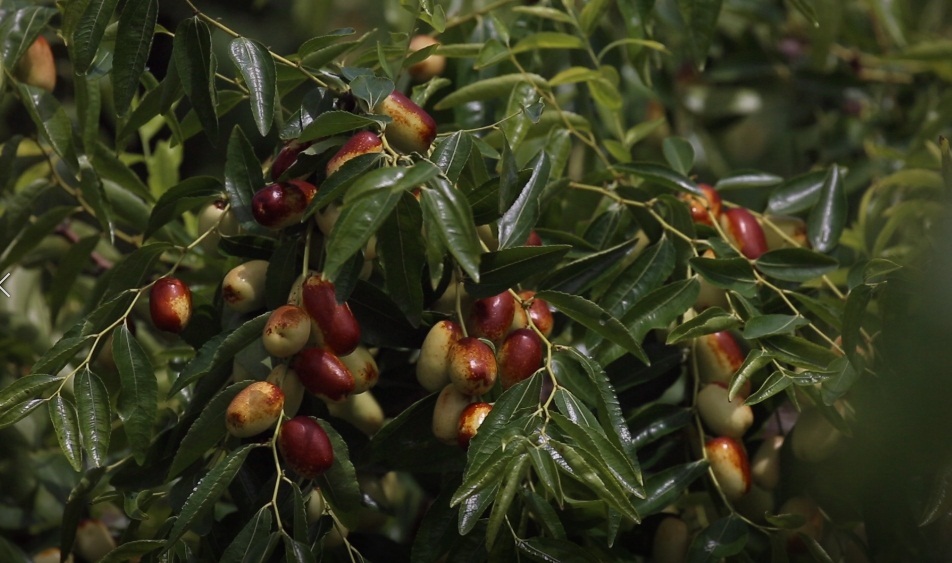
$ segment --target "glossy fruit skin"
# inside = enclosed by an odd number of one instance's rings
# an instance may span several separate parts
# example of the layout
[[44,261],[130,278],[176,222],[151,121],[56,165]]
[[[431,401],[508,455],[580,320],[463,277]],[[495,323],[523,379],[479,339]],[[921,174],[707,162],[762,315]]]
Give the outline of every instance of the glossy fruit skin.
[[529,301],[528,311],[528,315],[535,327],[547,338],[552,334],[554,324],[554,320],[552,312],[547,302],[543,299],[535,297],[535,291],[526,290],[519,293],[519,297],[524,301]]
[[319,348],[304,348],[294,359],[292,366],[305,388],[313,394],[331,401],[337,402],[345,399],[354,392],[355,382],[353,376],[337,355],[332,352]]
[[452,345],[462,337],[462,330],[459,324],[450,320],[442,320],[435,323],[428,333],[422,345],[416,367],[417,380],[427,391],[434,392],[441,389],[449,382],[448,365],[449,353]]
[[278,181],[283,174],[293,165],[300,153],[312,144],[311,142],[300,143],[296,140],[288,141],[275,157],[271,166],[270,175],[273,181]]
[[352,395],[342,402],[338,403],[328,403],[328,409],[331,415],[346,421],[353,425],[366,435],[371,436],[377,432],[383,425],[384,419],[384,413],[381,406],[370,391]]
[[328,162],[326,168],[326,175],[330,176],[348,161],[360,155],[374,153],[379,153],[383,152],[383,143],[379,136],[375,133],[368,131],[362,131],[352,136],[338,151]]
[[389,96],[379,103],[375,110],[379,114],[387,115],[393,120],[387,126],[384,134],[391,146],[402,152],[411,152],[426,153],[436,136],[436,124],[433,118],[419,106],[403,94],[394,90]]
[[713,226],[720,218],[722,207],[722,200],[719,194],[711,185],[703,184],[697,184],[703,195],[700,196],[696,195],[684,194],[680,197],[688,204],[693,221],[698,224]]
[[[413,79],[420,82],[428,80],[443,73],[446,66],[446,57],[438,54],[430,54],[428,57],[408,67],[408,72]],[[439,41],[432,37],[427,35],[416,35],[409,41],[408,53],[413,53],[427,47],[434,45],[439,45]]]
[[735,397],[733,401],[728,401],[728,391],[726,385],[719,383],[711,383],[704,386],[699,393],[697,399],[697,408],[700,417],[713,434],[731,437],[737,439],[741,439],[754,422],[753,410],[747,405],[743,404],[744,397]]
[[[769,215],[764,215],[762,223],[762,229],[764,232],[768,250],[774,250],[783,248],[800,247],[810,247],[806,223],[802,218],[791,216]],[[779,233],[773,228],[764,224],[763,221],[768,221],[785,235],[794,241],[793,243],[789,242]]]
[[42,36],[38,36],[34,43],[30,46],[16,65],[15,72],[17,79],[27,84],[52,92],[55,88],[57,77],[54,57],[48,41]]
[[262,332],[262,341],[265,348],[272,356],[283,358],[290,357],[304,348],[310,335],[311,326],[310,318],[305,310],[295,305],[284,305],[274,310],[270,316]]
[[448,368],[450,380],[460,392],[469,395],[480,395],[489,391],[495,383],[498,373],[498,368],[491,348],[485,343],[474,337],[464,337],[451,346]]
[[721,217],[721,224],[725,231],[744,256],[752,260],[757,259],[768,250],[765,234],[757,219],[747,209],[736,207],[726,210]]
[[333,446],[328,436],[319,423],[310,417],[298,416],[284,422],[281,426],[278,441],[278,447],[287,466],[300,476],[309,479],[314,479],[320,476],[332,466],[334,458]]
[[290,180],[287,182],[270,184],[256,192],[252,199],[252,213],[256,221],[263,226],[272,229],[279,230],[301,222],[304,212],[318,190],[313,184],[300,180]]
[[188,324],[193,310],[191,293],[189,287],[181,279],[170,277],[164,277],[156,281],[150,289],[150,313],[152,322],[158,329],[176,334],[182,332]]
[[198,215],[198,233],[202,234],[214,228],[214,232],[209,233],[201,242],[202,248],[209,253],[216,253],[221,236],[233,236],[239,233],[239,226],[237,218],[229,208],[226,212],[228,202],[224,200],[216,200],[203,208]]
[[[698,313],[708,308],[716,306],[730,311],[730,306],[725,289],[713,285],[702,276],[699,276],[699,292],[694,307]],[[716,256],[713,250],[709,248],[702,254],[702,258],[709,259],[714,259]]]
[[769,491],[775,489],[779,483],[780,477],[780,450],[784,441],[784,436],[780,435],[775,435],[765,439],[754,455],[751,464],[752,477],[755,484],[760,487]]
[[323,345],[339,356],[347,355],[354,351],[360,342],[361,329],[348,304],[344,303],[338,303],[333,283],[322,278],[318,275],[312,275],[305,280],[302,290],[304,308],[315,322],[319,330],[319,337]]
[[269,263],[263,260],[251,260],[234,268],[227,273],[223,281],[222,294],[225,305],[238,313],[247,313],[260,308],[264,305],[265,295],[265,281]]
[[352,392],[355,394],[361,394],[369,390],[375,386],[379,378],[379,370],[375,359],[368,349],[362,346],[358,346],[354,351],[347,355],[339,357],[341,361],[351,374],[355,382],[354,388]]
[[477,432],[479,428],[492,409],[492,404],[484,402],[470,403],[464,408],[459,417],[457,435],[457,442],[460,447],[464,449],[468,449],[470,442]]
[[749,491],[751,486],[751,474],[747,455],[741,443],[729,437],[717,437],[706,442],[705,447],[706,455],[715,478],[726,498],[730,501],[736,501]]
[[503,340],[510,329],[515,314],[516,302],[511,293],[505,291],[497,295],[477,300],[473,303],[468,321],[472,336],[485,338],[497,344]]
[[528,378],[542,366],[543,354],[543,347],[541,339],[533,330],[526,328],[513,331],[505,339],[497,354],[497,360],[500,382],[504,390],[508,389],[514,385]]
[[453,444],[458,442],[459,420],[464,409],[473,401],[472,397],[459,391],[454,384],[447,384],[437,398],[433,413],[432,424],[432,430],[435,437],[442,442],[448,444]]
[[251,384],[238,393],[233,399],[226,410],[226,427],[231,435],[241,438],[246,438],[262,433],[276,423],[284,407],[285,396],[281,389],[275,385],[266,381],[258,381]]
[[697,375],[701,382],[708,383],[716,382],[728,384],[733,374],[740,368],[745,358],[745,354],[738,340],[727,330],[697,337],[694,342],[693,349],[698,371]]
[[266,381],[280,388],[285,397],[283,409],[286,417],[292,417],[296,415],[300,407],[304,397],[305,389],[297,373],[286,365],[282,364],[277,364],[271,371],[267,377]]

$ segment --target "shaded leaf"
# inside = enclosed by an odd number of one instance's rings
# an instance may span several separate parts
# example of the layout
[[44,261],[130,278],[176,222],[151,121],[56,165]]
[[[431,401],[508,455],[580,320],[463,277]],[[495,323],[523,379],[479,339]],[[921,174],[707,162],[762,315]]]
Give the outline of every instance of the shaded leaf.
[[172,396],[206,374],[232,360],[236,354],[260,337],[271,312],[266,312],[246,322],[236,329],[220,333],[206,342],[177,378],[169,391],[168,395]]
[[747,320],[744,326],[743,335],[744,339],[754,339],[777,334],[788,334],[793,333],[799,328],[809,325],[809,321],[800,315],[768,314],[756,316]]
[[479,272],[479,256],[481,249],[471,210],[464,196],[449,183],[438,179],[431,183],[433,189],[424,189],[421,194],[421,202],[424,214],[424,225],[429,236],[437,235],[456,260],[459,265],[472,280],[478,283],[480,279]]
[[115,10],[118,0],[87,0],[84,4],[84,9],[72,32],[71,53],[76,74],[85,74],[94,60],[107,26]]
[[251,229],[251,233],[259,228],[252,214],[251,201],[255,193],[264,186],[264,180],[259,162],[249,142],[239,127],[235,126],[229,139],[227,150],[225,168],[225,185],[232,210],[244,229]]
[[152,427],[156,417],[158,396],[157,383],[153,367],[147,354],[124,323],[113,334],[112,352],[119,374],[121,385],[117,402],[117,411],[123,423],[127,439],[139,464],[144,462],[147,449],[152,441]]
[[834,164],[829,170],[821,188],[818,200],[811,210],[807,220],[807,229],[810,242],[814,249],[819,252],[829,252],[838,244],[847,220],[848,207],[846,195],[840,175],[840,168]]
[[467,284],[467,293],[476,299],[495,295],[514,287],[540,272],[551,271],[572,248],[567,245],[549,245],[540,247],[522,246],[509,248],[493,252],[483,253],[480,257],[480,283],[473,285]]
[[49,143],[57,154],[74,170],[78,169],[78,164],[73,139],[72,125],[66,111],[52,95],[41,88],[24,84],[19,82],[17,86],[20,98],[43,140]]
[[706,472],[708,465],[707,461],[702,460],[668,468],[648,477],[645,482],[646,498],[642,500],[636,500],[634,504],[636,509],[642,518],[658,512],[678,500],[680,496],[686,492],[689,485]]
[[758,390],[751,394],[744,402],[745,405],[753,405],[761,402],[783,391],[793,383],[791,379],[787,377],[780,371],[774,371],[765,381]]
[[123,543],[105,555],[98,563],[120,563],[135,560],[139,557],[160,549],[165,545],[165,541],[144,539],[142,540],[134,540]]
[[768,276],[787,281],[802,282],[811,280],[826,274],[836,269],[840,265],[836,259],[805,248],[786,248],[770,251],[760,256],[754,263],[757,269]]
[[496,99],[501,98],[509,94],[514,86],[527,80],[536,86],[542,88],[548,88],[545,78],[535,74],[514,73],[494,77],[464,85],[446,96],[435,105],[433,109],[440,110],[449,109],[469,102]]
[[141,0],[134,2],[126,2],[118,21],[112,74],[113,98],[116,111],[119,115],[125,115],[128,111],[139,84],[141,76],[145,69],[147,60],[151,47],[158,14],[158,0]]
[[74,382],[74,392],[77,403],[79,428],[82,436],[83,445],[89,460],[96,467],[102,467],[106,461],[110,442],[112,418],[108,391],[100,378],[90,371],[88,367],[80,371]]
[[208,137],[214,141],[218,136],[217,91],[215,85],[215,76],[216,62],[211,46],[211,35],[207,24],[197,17],[184,19],[177,27],[173,43],[173,55],[177,72],[183,88],[190,101]]
[[812,208],[819,199],[828,172],[822,171],[814,171],[788,180],[773,190],[768,200],[768,211],[775,214],[795,214]]
[[49,408],[50,416],[60,448],[74,470],[78,472],[82,470],[82,446],[76,410],[73,404],[58,393],[51,398]]
[[326,472],[316,479],[316,483],[321,487],[322,494],[343,524],[352,529],[358,522],[359,510],[362,505],[360,492],[355,469],[350,459],[348,446],[333,427],[325,421],[320,419],[315,419],[325,431],[330,439],[334,453],[334,459],[332,465]]
[[499,220],[499,248],[506,248],[523,244],[527,239],[539,216],[540,211],[539,198],[549,178],[550,166],[549,158],[546,152],[542,152],[527,166],[532,170],[532,174],[512,205]]
[[197,419],[193,422],[176,450],[175,455],[170,467],[167,479],[173,479],[194,462],[203,456],[226,435],[225,414],[230,403],[239,392],[252,383],[252,381],[240,381],[229,386],[218,393],[202,409]]
[[729,392],[728,397],[731,402],[737,394],[748,380],[758,371],[772,362],[774,358],[772,355],[759,349],[751,349],[742,364],[738,369],[731,377],[728,388]]
[[196,210],[206,203],[221,195],[222,185],[218,179],[208,176],[192,176],[163,193],[153,208],[143,238],[147,239],[163,226],[174,219],[179,218],[187,212]]
[[673,329],[668,335],[666,343],[673,344],[699,336],[736,328],[740,324],[739,320],[719,307],[710,307],[691,319]]
[[747,544],[748,538],[748,526],[739,518],[732,515],[715,521],[699,533],[692,542],[689,548],[687,556],[689,562],[715,562],[727,557],[739,554]]
[[244,82],[250,93],[252,114],[259,133],[263,136],[267,135],[273,120],[275,107],[276,81],[276,72],[274,60],[268,50],[258,42],[243,37],[239,37],[232,40],[229,46],[229,53],[241,74]]
[[638,341],[619,320],[593,302],[580,296],[548,290],[537,292],[536,297],[543,299],[551,305],[577,322],[619,346],[647,364],[648,360]]
[[439,167],[450,181],[456,184],[463,169],[470,157],[473,147],[472,135],[464,131],[458,131],[442,139],[435,147],[430,156],[430,160]]
[[618,171],[629,173],[650,182],[681,192],[699,195],[703,195],[697,185],[687,177],[666,167],[651,163],[636,162],[632,163],[619,164],[613,167]]
[[574,261],[552,272],[538,283],[538,289],[548,289],[567,293],[584,294],[596,281],[604,276],[620,263],[637,242],[639,238],[634,238],[600,252],[589,255]]

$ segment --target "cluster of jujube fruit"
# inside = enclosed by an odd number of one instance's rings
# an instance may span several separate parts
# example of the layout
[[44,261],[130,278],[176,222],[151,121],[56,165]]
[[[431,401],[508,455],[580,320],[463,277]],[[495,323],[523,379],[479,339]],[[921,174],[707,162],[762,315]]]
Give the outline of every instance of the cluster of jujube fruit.
[[[764,514],[776,511],[774,493],[780,482],[781,447],[789,439],[793,456],[804,462],[818,462],[830,456],[841,434],[822,414],[818,408],[810,408],[801,413],[787,439],[784,435],[769,433],[760,443],[752,459],[748,455],[744,442],[755,423],[754,410],[744,403],[751,390],[750,381],[745,381],[731,398],[728,387],[734,375],[744,363],[749,347],[742,337],[731,331],[721,331],[694,338],[689,344],[689,367],[699,386],[695,404],[697,414],[711,437],[704,440],[704,456],[709,462],[716,483],[724,498],[740,512],[753,520],[762,520]],[[719,193],[712,186],[700,184],[702,196],[683,196],[695,223],[715,228],[719,227],[730,243],[746,258],[754,260],[769,251],[794,245],[808,246],[804,220],[795,217],[773,216],[759,218],[743,207],[725,208]],[[806,548],[798,534],[804,534],[817,541],[823,534],[823,518],[815,502],[807,497],[793,496],[785,501],[779,512],[804,517],[803,527],[786,531],[788,551],[799,552]],[[655,533],[654,554],[657,561],[683,561],[691,540],[688,524],[676,516],[669,516],[661,522]],[[701,277],[699,296],[689,316],[715,306],[731,309],[725,289],[713,286]],[[714,257],[713,251],[708,248],[702,256],[709,258]]]

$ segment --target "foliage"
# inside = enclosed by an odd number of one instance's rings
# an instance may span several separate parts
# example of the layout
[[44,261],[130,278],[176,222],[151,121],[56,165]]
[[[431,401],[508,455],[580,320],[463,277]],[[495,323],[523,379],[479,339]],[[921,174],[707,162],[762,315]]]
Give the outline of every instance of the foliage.
[[[386,2],[380,29],[326,28],[284,48],[212,14],[223,6],[89,0],[51,4],[0,2],[3,134],[0,156],[0,273],[13,272],[0,303],[1,552],[12,562],[54,545],[71,551],[81,519],[104,520],[118,541],[108,560],[198,560],[627,561],[646,559],[663,513],[678,513],[691,529],[690,561],[818,559],[939,561],[948,554],[950,447],[937,430],[951,422],[940,404],[952,389],[925,369],[942,366],[948,317],[930,306],[948,297],[933,280],[948,276],[941,249],[952,181],[950,65],[952,16],[943,1],[849,2],[706,0],[619,1],[405,0]],[[318,480],[297,479],[281,465],[274,432],[248,440],[225,431],[224,409],[249,380],[265,378],[274,363],[258,339],[270,311],[285,302],[296,277],[321,270],[351,306],[382,371],[375,394],[390,422],[369,437],[314,396],[305,397],[300,412],[320,419],[335,448],[335,465]],[[495,404],[466,452],[438,442],[430,430],[436,394],[426,394],[412,375],[423,338],[437,320],[465,317],[468,300],[511,290],[533,289],[556,310],[555,330],[544,342],[544,368],[507,391],[497,386],[481,399]],[[727,329],[744,339],[746,359],[728,383],[733,397],[748,384],[756,424],[743,438],[750,455],[768,437],[790,433],[800,409],[819,409],[843,442],[830,458],[807,462],[783,445],[780,483],[763,506],[729,499],[711,472],[702,447],[708,432],[698,415],[698,338]],[[695,224],[685,201],[713,184],[729,207],[748,207],[776,243],[760,257],[746,257],[723,224]],[[321,187],[298,225],[270,231],[255,222],[250,200],[267,183],[301,176]],[[394,121],[374,110],[395,89],[433,113],[440,134],[428,151],[401,153],[385,141]],[[177,337],[150,325],[147,294],[154,280],[171,274],[189,283],[196,307],[189,327]],[[250,259],[269,259],[264,307],[243,315],[225,308],[220,281],[231,268]],[[60,83],[52,93],[22,82],[15,65],[40,34],[53,40]],[[355,158],[329,176],[326,163],[355,131],[384,131],[384,152]],[[821,507],[824,533],[808,538],[797,517],[779,513],[785,500],[810,495]],[[424,82],[412,82],[406,69],[434,52],[450,59],[447,71]],[[224,200],[241,231],[198,221],[200,209]],[[273,158],[292,140],[305,147],[289,170],[272,179]],[[408,54],[410,35],[432,32],[441,46]],[[339,204],[341,218],[325,237],[314,221]],[[289,15],[266,3],[262,25],[287,25]],[[699,293],[725,290],[718,307],[701,308]],[[803,233],[783,230],[790,215],[803,221]],[[807,551],[786,553],[791,536]],[[534,231],[544,245],[525,244]]]

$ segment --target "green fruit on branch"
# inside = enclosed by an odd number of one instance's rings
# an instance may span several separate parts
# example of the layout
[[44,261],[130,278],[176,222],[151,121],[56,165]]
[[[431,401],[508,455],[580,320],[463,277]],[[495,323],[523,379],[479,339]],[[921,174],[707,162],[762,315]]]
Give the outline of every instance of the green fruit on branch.
[[285,401],[285,395],[279,387],[267,381],[257,381],[242,389],[233,399],[226,410],[226,427],[231,435],[241,438],[245,438],[257,435],[272,427],[276,423],[282,412]]
[[298,375],[294,370],[283,364],[280,364],[275,366],[267,376],[266,381],[278,387],[284,395],[284,412],[286,417],[292,417],[296,415],[300,407],[304,397],[305,389]]
[[193,309],[191,292],[187,284],[177,278],[165,277],[157,280],[150,289],[150,313],[152,322],[158,329],[176,334],[182,332],[190,321]]
[[[413,79],[417,81],[426,81],[443,73],[446,66],[446,56],[437,54],[431,54],[424,59],[408,67],[408,72]],[[433,45],[440,45],[439,41],[430,36],[420,34],[411,38],[408,48],[408,53],[412,53]]]
[[776,488],[779,483],[780,477],[780,451],[784,442],[784,436],[780,435],[777,435],[766,438],[758,448],[751,462],[751,470],[754,483],[760,487],[767,490],[772,490]]
[[806,222],[799,217],[774,215],[765,215],[761,222],[765,237],[768,250],[796,247],[810,247]]
[[258,223],[265,227],[278,230],[300,223],[306,208],[317,192],[317,188],[313,184],[300,180],[291,180],[287,182],[270,184],[259,190],[254,194],[251,204],[253,216]]
[[448,372],[450,380],[461,393],[474,396],[486,393],[494,386],[498,373],[498,369],[492,349],[484,342],[474,337],[463,337],[451,346],[448,367]]
[[334,459],[334,451],[329,437],[317,421],[310,417],[298,416],[282,423],[279,433],[278,442],[278,447],[286,466],[305,479],[315,479],[319,477],[332,466]]
[[318,275],[311,275],[305,281],[302,288],[302,293],[304,308],[315,322],[320,333],[315,335],[323,345],[339,356],[347,355],[354,351],[360,342],[361,331],[358,323],[347,303],[339,303],[336,298],[334,284]]
[[354,377],[337,355],[330,351],[319,348],[305,348],[294,358],[292,366],[304,387],[313,394],[328,401],[335,402],[343,401],[354,392],[355,384]]
[[370,391],[366,391],[361,393],[348,396],[343,402],[327,404],[330,414],[351,424],[368,436],[372,436],[383,426],[384,414],[382,407]]
[[528,378],[543,366],[543,344],[538,335],[532,329],[524,328],[511,332],[505,339],[497,354],[497,362],[500,381],[503,389],[508,389],[514,385]]
[[45,37],[39,36],[27,50],[16,64],[15,75],[18,81],[52,92],[55,88],[57,78],[55,62],[51,47]]
[[466,406],[461,413],[458,421],[457,436],[457,442],[460,447],[464,449],[468,449],[470,442],[476,434],[479,428],[492,409],[492,404],[484,402],[476,402]]
[[716,482],[727,500],[732,502],[738,500],[750,490],[751,484],[751,476],[748,458],[742,444],[733,438],[725,437],[719,437],[708,440],[705,444],[705,453]]
[[469,332],[473,336],[486,339],[498,344],[502,342],[512,325],[516,307],[515,299],[508,290],[493,296],[476,300],[472,306],[468,321]]
[[198,215],[198,233],[204,233],[215,229],[201,241],[202,248],[209,253],[213,253],[217,251],[221,236],[233,236],[239,233],[239,224],[236,216],[230,209],[226,211],[227,205],[227,200],[217,200],[202,208]]
[[328,162],[326,166],[326,175],[329,176],[336,172],[346,162],[358,156],[366,154],[383,152],[383,143],[379,136],[375,133],[368,131],[362,131],[352,136],[338,151]]
[[379,378],[379,370],[375,359],[368,349],[362,346],[358,346],[353,352],[344,356],[340,356],[340,360],[350,373],[354,380],[353,394],[362,394],[375,386]]
[[440,320],[428,332],[421,347],[416,366],[416,374],[418,382],[429,392],[434,392],[443,388],[449,381],[448,367],[449,353],[452,345],[462,337],[462,329],[456,322],[448,320]]
[[430,115],[414,102],[398,91],[393,91],[390,95],[380,102],[375,109],[376,113],[388,116],[392,121],[386,127],[384,134],[390,145],[400,151],[406,153],[417,152],[425,155],[436,136],[436,123]]
[[754,422],[754,415],[750,406],[743,404],[744,397],[735,397],[733,401],[728,401],[728,391],[726,385],[719,382],[704,385],[697,397],[697,409],[701,419],[713,434],[731,437],[737,439],[741,439]]
[[300,307],[293,305],[286,305],[276,308],[269,317],[262,333],[262,342],[268,353],[279,358],[287,358],[299,352],[307,343],[311,330],[311,320],[306,311]]
[[265,301],[265,284],[269,263],[264,260],[252,260],[237,266],[228,272],[223,280],[222,295],[225,305],[238,313],[246,313],[262,308]]
[[[728,300],[726,290],[713,285],[702,276],[699,276],[699,292],[694,305],[694,309],[699,312],[711,307],[719,307],[726,310],[730,310],[730,304]],[[706,249],[702,255],[702,258],[709,259],[713,259],[717,257],[712,249]]]
[[459,391],[455,385],[449,383],[440,393],[435,403],[432,420],[432,432],[437,439],[446,444],[454,444],[458,443],[459,422],[462,412],[473,400],[471,396]]
[[747,209],[736,207],[725,210],[720,219],[721,225],[733,244],[739,249],[741,254],[752,260],[757,259],[768,250],[765,234],[759,222]]

